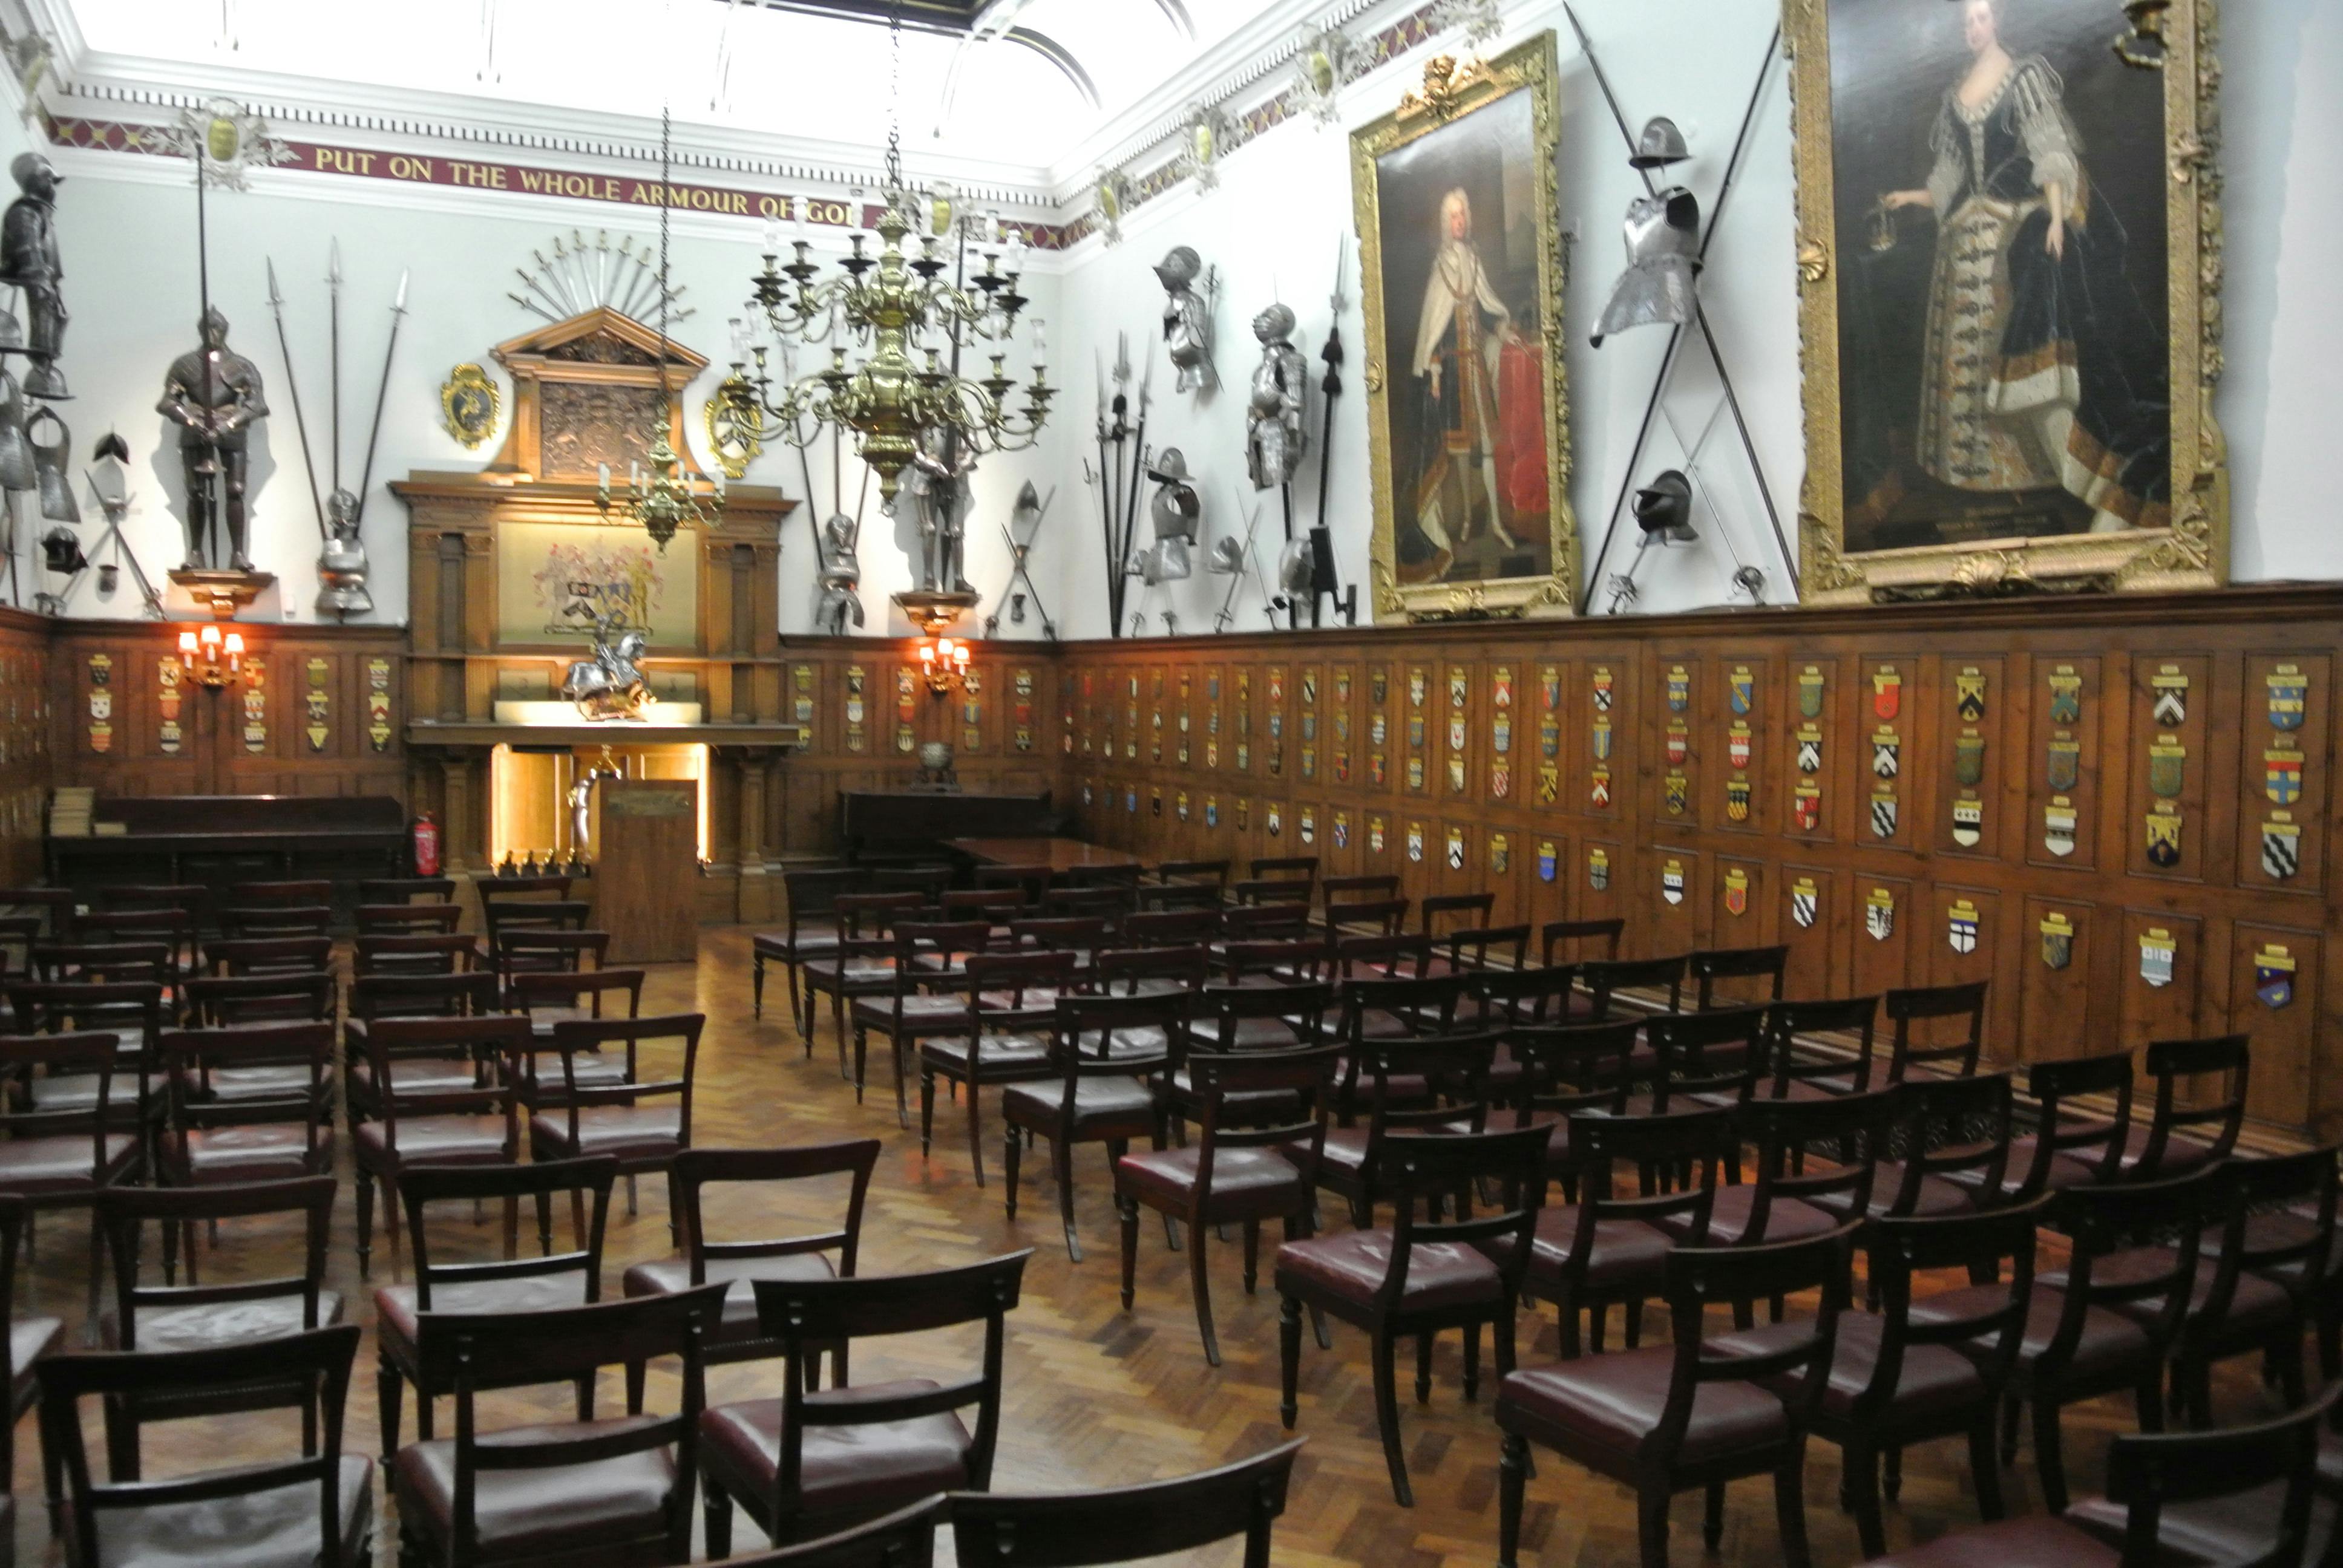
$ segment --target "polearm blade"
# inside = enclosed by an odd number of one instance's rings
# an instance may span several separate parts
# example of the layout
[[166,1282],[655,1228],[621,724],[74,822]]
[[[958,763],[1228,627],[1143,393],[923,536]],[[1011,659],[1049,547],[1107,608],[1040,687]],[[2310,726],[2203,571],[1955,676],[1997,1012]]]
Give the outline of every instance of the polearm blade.
[[337,493],[341,490],[339,463],[340,408],[339,341],[338,311],[342,276],[337,238],[330,244],[328,275],[330,323],[331,421],[329,458],[333,488]]
[[392,309],[392,324],[377,394],[377,401],[370,432],[353,516],[353,522],[361,521],[370,486],[370,477],[377,449],[397,342],[407,309],[406,301],[410,274],[404,269]]
[[282,312],[283,301],[272,259],[266,262],[268,298],[280,344],[280,353],[284,360],[287,391],[292,402],[297,434],[301,444],[305,469],[322,539],[328,536],[327,521],[316,479],[313,457],[306,432],[306,422],[289,350],[289,342]]

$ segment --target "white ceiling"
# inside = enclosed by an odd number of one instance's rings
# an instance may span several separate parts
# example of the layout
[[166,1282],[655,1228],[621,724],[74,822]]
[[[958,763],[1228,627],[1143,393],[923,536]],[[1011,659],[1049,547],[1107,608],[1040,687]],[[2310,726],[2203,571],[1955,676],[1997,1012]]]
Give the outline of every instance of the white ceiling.
[[[347,112],[403,114],[573,136],[641,137],[666,101],[676,115],[679,146],[765,158],[874,146],[887,136],[890,47],[885,25],[706,0],[30,0],[61,41],[60,77],[79,87],[96,81]],[[904,152],[914,171],[1046,188],[1081,178],[1097,150],[1156,121],[1231,65],[1286,39],[1328,0],[1184,0],[1196,34],[1187,37],[1157,0],[1029,0],[1014,20],[1070,50],[1097,85],[1096,106],[1047,58],[1010,42],[975,44],[907,28],[900,39]]]

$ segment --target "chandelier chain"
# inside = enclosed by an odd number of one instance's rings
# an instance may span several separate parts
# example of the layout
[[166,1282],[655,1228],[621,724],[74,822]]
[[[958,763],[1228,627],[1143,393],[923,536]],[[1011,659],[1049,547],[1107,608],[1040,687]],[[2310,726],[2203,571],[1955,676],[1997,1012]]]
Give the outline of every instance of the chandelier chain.
[[900,148],[901,15],[900,0],[896,0],[890,14],[890,69],[889,111],[890,119],[885,163],[887,188],[890,196],[902,190],[904,185]]

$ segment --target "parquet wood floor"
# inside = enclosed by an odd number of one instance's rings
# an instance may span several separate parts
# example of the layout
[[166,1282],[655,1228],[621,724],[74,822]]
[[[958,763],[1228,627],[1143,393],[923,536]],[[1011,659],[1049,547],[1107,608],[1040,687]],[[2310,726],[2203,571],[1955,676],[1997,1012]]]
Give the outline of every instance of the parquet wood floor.
[[[1002,1490],[1052,1490],[1172,1475],[1245,1456],[1279,1441],[1276,1306],[1264,1255],[1260,1296],[1242,1295],[1238,1246],[1208,1239],[1224,1367],[1208,1369],[1198,1344],[1183,1257],[1170,1252],[1151,1215],[1142,1228],[1136,1310],[1119,1307],[1115,1220],[1101,1152],[1082,1150],[1077,1210],[1088,1261],[1076,1266],[1064,1254],[1046,1158],[1028,1159],[1019,1221],[1005,1220],[991,1103],[985,1189],[970,1180],[960,1107],[939,1105],[936,1155],[922,1162],[915,1132],[899,1129],[882,1061],[863,1107],[839,1076],[826,1021],[810,1060],[779,1004],[750,1020],[748,931],[707,930],[699,966],[652,970],[645,1010],[704,1010],[710,1020],[700,1058],[696,1141],[712,1147],[878,1137],[885,1143],[866,1221],[862,1271],[892,1272],[1034,1248],[1011,1332],[1005,1418],[995,1483]],[[1363,1342],[1336,1324],[1331,1352],[1304,1340],[1299,1431],[1309,1438],[1277,1543],[1281,1568],[1483,1568],[1495,1560],[1498,1442],[1486,1404],[1463,1402],[1455,1340],[1442,1342],[1430,1403],[1406,1402],[1402,1420],[1419,1506],[1393,1504],[1376,1435]],[[1540,1452],[1527,1514],[1523,1562],[1554,1567],[1635,1563],[1633,1498],[1552,1454]],[[1956,1440],[1908,1454],[1902,1500],[1886,1513],[1890,1547],[1976,1520],[1965,1451]],[[147,1474],[163,1475],[257,1455],[292,1440],[290,1423],[254,1417],[148,1428]],[[46,1214],[17,1312],[50,1312],[80,1323],[87,1252],[82,1219]],[[357,1276],[347,1156],[329,1281],[367,1327],[346,1424],[352,1450],[377,1452],[370,1294]],[[826,1197],[738,1191],[710,1200],[710,1234],[759,1235],[820,1222]],[[1737,1568],[1762,1568],[1779,1560],[1770,1485],[1761,1479],[1731,1489],[1720,1560]],[[1853,1523],[1837,1509],[1837,1451],[1817,1444],[1810,1454],[1806,1492],[1815,1562],[1829,1568],[1858,1559]],[[625,1265],[669,1252],[665,1191],[651,1181],[634,1218],[614,1204],[606,1285],[614,1293]],[[868,1342],[855,1352],[858,1381],[970,1365],[974,1337],[958,1343]],[[2132,1426],[2127,1402],[2108,1400],[2067,1412],[2069,1468],[2080,1490],[2097,1483],[2107,1433]],[[214,1275],[281,1271],[294,1253],[291,1230],[232,1230],[206,1259]],[[19,1562],[55,1561],[45,1538],[34,1422],[18,1432]],[[766,1396],[776,1389],[778,1362],[713,1368],[711,1401]],[[498,1394],[484,1404],[483,1422],[561,1414],[566,1392]],[[2247,1365],[2224,1367],[2216,1398],[2225,1416],[2242,1420],[2266,1407]],[[1674,1563],[1703,1562],[1696,1493],[1674,1506]],[[474,1227],[460,1215],[434,1224],[435,1245],[496,1247],[498,1217]],[[2028,1448],[2006,1479],[2013,1508],[2038,1509]],[[1524,1360],[1558,1354],[1550,1311],[1523,1336]],[[396,1530],[377,1490],[377,1563],[394,1563]],[[653,1376],[652,1408],[672,1408],[674,1380]],[[616,1374],[603,1381],[603,1408],[620,1408]],[[745,1523],[735,1533],[742,1552],[761,1544]],[[390,1277],[386,1253],[377,1251],[375,1284]],[[1233,1564],[1224,1552],[1192,1561]]]

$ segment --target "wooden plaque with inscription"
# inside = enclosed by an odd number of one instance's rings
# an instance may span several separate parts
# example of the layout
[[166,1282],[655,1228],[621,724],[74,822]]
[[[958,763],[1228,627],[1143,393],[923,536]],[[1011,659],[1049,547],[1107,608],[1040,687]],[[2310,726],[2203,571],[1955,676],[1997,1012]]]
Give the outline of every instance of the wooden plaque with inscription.
[[595,926],[611,933],[607,962],[614,965],[696,961],[698,950],[697,860],[699,785],[690,779],[607,779],[600,788],[600,849],[592,880]]

